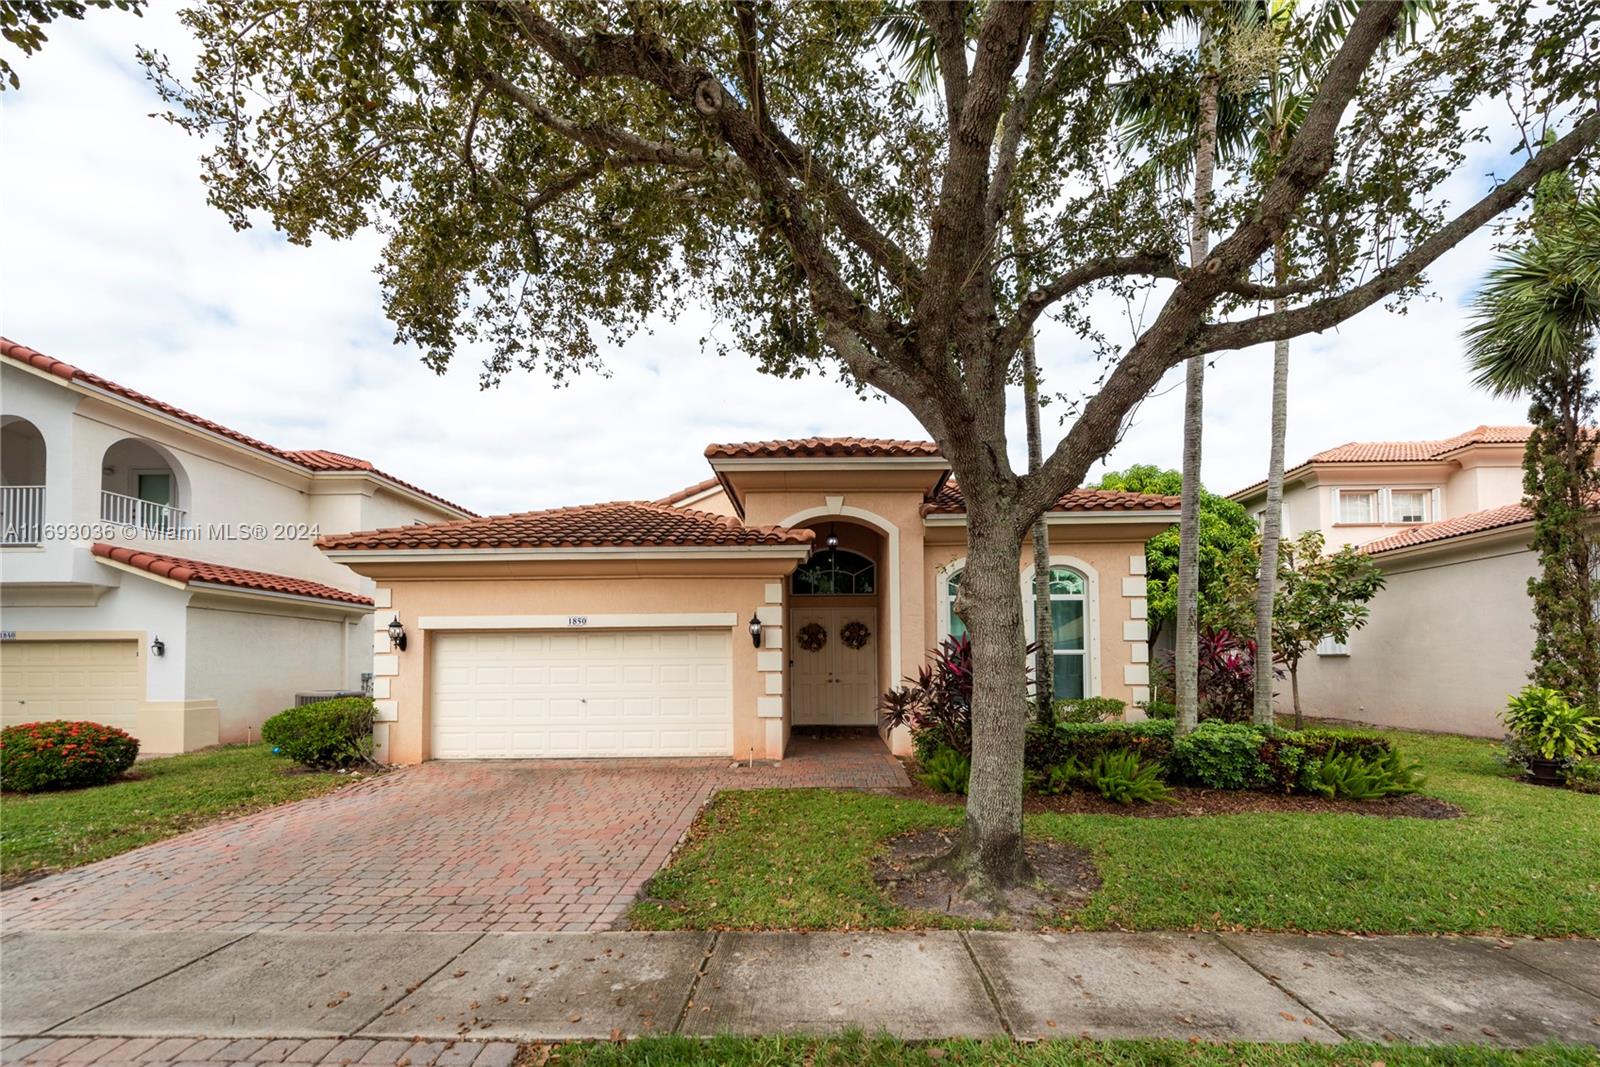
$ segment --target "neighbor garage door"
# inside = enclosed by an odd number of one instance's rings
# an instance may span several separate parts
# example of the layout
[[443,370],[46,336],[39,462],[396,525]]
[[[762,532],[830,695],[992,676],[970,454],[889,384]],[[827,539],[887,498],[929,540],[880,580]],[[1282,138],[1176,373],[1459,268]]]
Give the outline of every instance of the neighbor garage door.
[[5,724],[57,719],[88,720],[133,732],[141,693],[141,676],[137,642],[129,640],[83,641],[0,641],[0,700]]
[[504,758],[729,755],[731,751],[731,654],[727,631],[668,630],[664,631],[433,633],[432,754],[434,758]]

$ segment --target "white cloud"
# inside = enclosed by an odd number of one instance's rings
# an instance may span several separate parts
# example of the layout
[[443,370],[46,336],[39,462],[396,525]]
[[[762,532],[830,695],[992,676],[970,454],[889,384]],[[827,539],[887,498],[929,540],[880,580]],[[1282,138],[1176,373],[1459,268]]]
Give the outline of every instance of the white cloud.
[[[507,511],[595,500],[657,496],[707,476],[700,452],[708,441],[824,434],[919,437],[926,434],[899,405],[861,400],[832,378],[781,381],[760,375],[749,361],[704,354],[697,347],[708,318],[696,311],[609,354],[612,377],[586,377],[561,390],[538,376],[514,374],[498,390],[480,391],[470,357],[438,379],[392,342],[374,275],[376,238],[296,248],[266,229],[235,233],[205,199],[196,164],[200,145],[148,115],[160,107],[133,57],[134,43],[153,44],[181,60],[193,48],[169,7],[140,18],[92,10],[86,22],[57,23],[43,52],[18,64],[24,88],[1,99],[6,165],[0,172],[5,233],[3,330],[14,339],[283,447],[324,447],[366,457],[399,476],[481,511]],[[1335,334],[1295,342],[1289,458],[1351,439],[1444,436],[1479,423],[1520,421],[1521,405],[1493,401],[1467,385],[1460,354],[1461,304],[1484,267],[1489,239],[1481,235],[1442,260],[1433,274],[1443,298],[1399,316],[1374,308]],[[1265,466],[1270,350],[1221,356],[1208,381],[1205,480],[1224,491],[1261,478]],[[1175,466],[1180,453],[1182,392],[1176,372],[1144,406],[1110,466],[1146,461]],[[1071,390],[1089,368],[1082,351],[1057,331],[1046,331],[1039,350],[1053,389]],[[1013,422],[1020,461],[1021,414]]]

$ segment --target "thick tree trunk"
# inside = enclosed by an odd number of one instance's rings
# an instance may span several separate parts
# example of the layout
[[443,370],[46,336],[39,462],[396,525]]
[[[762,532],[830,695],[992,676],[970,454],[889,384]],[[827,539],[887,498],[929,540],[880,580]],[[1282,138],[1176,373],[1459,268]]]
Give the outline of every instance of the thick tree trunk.
[[[1188,733],[1198,721],[1198,676],[1199,514],[1201,479],[1204,358],[1199,356],[1188,359],[1186,371],[1184,438],[1180,524],[1180,553],[1176,613],[1175,680],[1178,732]],[[1191,228],[1190,265],[1198,270],[1209,252],[1208,211],[1212,188],[1217,127],[1219,77],[1211,54],[1211,33],[1204,29],[1200,44],[1201,62],[1207,66],[1201,81],[1195,157],[1194,211]]]
[[1024,743],[1027,721],[1023,611],[1018,577],[1022,548],[1015,533],[1005,530],[1006,523],[985,523],[969,498],[969,552],[957,599],[958,612],[967,626],[972,646],[974,681],[972,704],[973,746],[965,828],[960,844],[949,860],[966,882],[968,894],[977,899],[1025,879],[1027,872],[1022,847],[1022,792]]
[[[1256,644],[1253,719],[1259,726],[1273,723],[1273,663],[1272,636],[1274,602],[1281,531],[1290,342],[1284,338],[1274,344],[1268,483],[1265,512],[1263,518],[1256,610]],[[1274,251],[1274,272],[1276,284],[1283,285],[1287,279],[1286,249],[1280,239]],[[1285,310],[1287,302],[1281,299],[1274,302],[1275,311]]]
[[[1049,556],[1048,525],[1042,516],[1033,527],[1032,538],[1034,573],[1034,633],[1037,646],[1035,652],[1034,688],[1038,722],[1047,726],[1054,723],[1054,692],[1052,639],[1053,630],[1049,591]],[[1031,334],[1023,344],[1024,378],[1024,395],[1029,473],[1037,472],[1042,463],[1042,441],[1040,421],[1039,386],[1034,338]]]

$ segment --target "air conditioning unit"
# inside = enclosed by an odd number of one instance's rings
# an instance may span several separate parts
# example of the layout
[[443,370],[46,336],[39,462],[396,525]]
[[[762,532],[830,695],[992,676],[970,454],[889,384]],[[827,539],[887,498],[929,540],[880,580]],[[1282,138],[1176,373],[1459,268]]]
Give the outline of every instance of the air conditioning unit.
[[362,697],[368,695],[360,691],[340,690],[336,691],[328,691],[296,693],[294,706],[298,707],[331,699],[347,697]]

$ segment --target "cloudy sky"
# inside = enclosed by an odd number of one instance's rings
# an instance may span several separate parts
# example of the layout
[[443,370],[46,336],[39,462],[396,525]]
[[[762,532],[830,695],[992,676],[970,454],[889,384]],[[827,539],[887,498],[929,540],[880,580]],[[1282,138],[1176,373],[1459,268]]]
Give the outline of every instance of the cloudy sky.
[[[369,458],[385,470],[484,513],[602,500],[656,497],[708,475],[701,452],[709,441],[818,435],[927,436],[898,404],[860,400],[834,380],[779,381],[756,373],[751,362],[699,352],[708,317],[694,312],[609,354],[611,377],[586,377],[561,390],[525,373],[483,392],[470,356],[438,378],[392,341],[374,275],[375,239],[294,248],[265,228],[236,234],[204,200],[193,140],[148,116],[160,106],[133,57],[135,43],[157,46],[180,61],[194,49],[166,4],[143,17],[93,10],[86,22],[57,24],[43,53],[18,63],[23,90],[0,94],[0,200],[4,255],[0,267],[0,329],[10,338],[285,448],[323,447]],[[1482,423],[1522,422],[1522,405],[1493,400],[1467,385],[1461,354],[1463,310],[1489,259],[1490,237],[1481,234],[1439,262],[1432,274],[1435,299],[1400,316],[1375,307],[1330,335],[1297,341],[1292,376],[1288,461],[1348,440],[1441,437]],[[1222,356],[1208,377],[1205,482],[1224,493],[1265,476],[1270,355],[1266,348]],[[1142,408],[1110,465],[1150,462],[1177,467],[1181,449],[1181,388],[1175,373]],[[1062,333],[1041,336],[1041,361],[1052,388],[1076,392],[1093,377],[1087,352]],[[1471,160],[1454,194],[1475,199],[1509,159]]]

